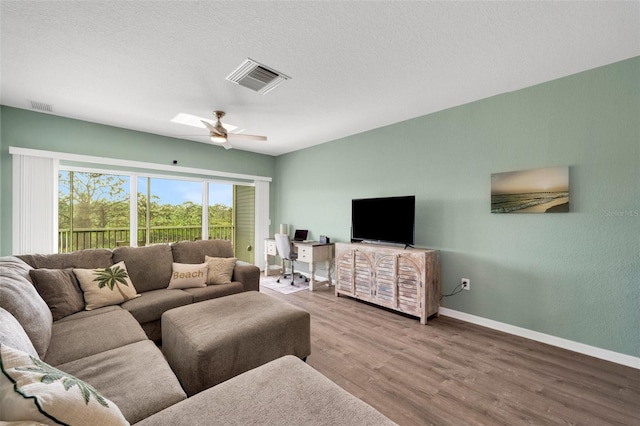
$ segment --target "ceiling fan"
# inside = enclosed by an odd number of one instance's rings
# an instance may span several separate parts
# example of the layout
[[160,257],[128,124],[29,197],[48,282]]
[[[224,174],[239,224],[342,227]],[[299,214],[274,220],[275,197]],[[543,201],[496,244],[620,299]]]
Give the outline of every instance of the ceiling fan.
[[201,120],[204,125],[210,130],[210,141],[221,145],[226,149],[231,149],[232,147],[229,141],[238,140],[247,140],[266,141],[268,137],[264,136],[228,133],[221,122],[221,118],[225,115],[224,111],[217,110],[212,112],[217,119],[215,126],[208,122]]

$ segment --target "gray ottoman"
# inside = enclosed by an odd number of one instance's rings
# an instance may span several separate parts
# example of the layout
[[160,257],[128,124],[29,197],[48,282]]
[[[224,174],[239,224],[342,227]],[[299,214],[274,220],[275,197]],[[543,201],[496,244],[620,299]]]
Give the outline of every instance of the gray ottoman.
[[268,295],[253,291],[249,291],[167,310],[162,316],[162,351],[186,392],[190,396],[242,373],[285,355],[293,355],[304,360],[310,353],[310,316],[308,312]]

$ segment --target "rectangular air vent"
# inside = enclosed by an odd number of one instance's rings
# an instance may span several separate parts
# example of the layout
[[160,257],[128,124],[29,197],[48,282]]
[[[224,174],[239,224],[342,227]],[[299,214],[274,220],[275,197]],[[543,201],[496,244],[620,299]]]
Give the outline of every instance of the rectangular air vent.
[[248,57],[239,67],[226,77],[227,80],[243,86],[260,93],[265,94],[272,90],[279,85],[290,78],[283,74],[257,62]]
[[42,102],[41,102],[30,100],[29,103],[31,108],[38,111],[52,113],[53,111],[53,105]]

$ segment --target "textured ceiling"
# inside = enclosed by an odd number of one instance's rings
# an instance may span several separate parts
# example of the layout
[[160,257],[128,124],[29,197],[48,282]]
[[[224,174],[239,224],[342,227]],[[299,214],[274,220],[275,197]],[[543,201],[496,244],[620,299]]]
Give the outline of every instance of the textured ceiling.
[[[225,122],[246,129],[246,133],[269,136],[267,142],[235,142],[236,149],[278,155],[430,113],[640,55],[640,2],[421,2],[377,1],[328,2],[108,1],[0,1],[1,70],[0,104],[29,109],[31,100],[53,104],[53,114],[206,143],[208,131],[169,122],[179,112],[210,118],[213,109],[226,110]],[[293,78],[264,96],[224,79],[248,56]]]

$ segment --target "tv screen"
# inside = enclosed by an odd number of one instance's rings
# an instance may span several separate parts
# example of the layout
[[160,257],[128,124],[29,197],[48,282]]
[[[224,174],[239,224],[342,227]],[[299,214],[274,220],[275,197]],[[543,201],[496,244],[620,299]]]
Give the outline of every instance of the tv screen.
[[398,243],[409,245],[414,245],[415,200],[415,196],[401,196],[397,197],[358,199],[352,199],[352,241],[368,241]]

